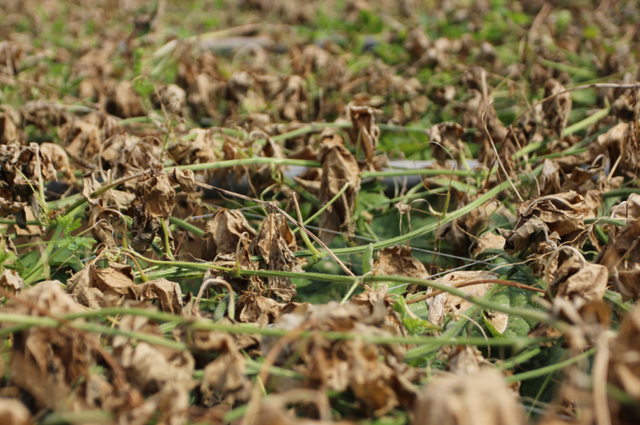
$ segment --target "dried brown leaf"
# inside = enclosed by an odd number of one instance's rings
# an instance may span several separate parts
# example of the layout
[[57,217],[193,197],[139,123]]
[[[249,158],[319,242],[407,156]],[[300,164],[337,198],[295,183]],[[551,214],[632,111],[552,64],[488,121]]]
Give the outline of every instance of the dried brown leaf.
[[[115,357],[124,368],[130,383],[146,394],[153,394],[162,390],[165,385],[179,385],[178,392],[188,392],[193,385],[192,379],[195,363],[192,354],[187,351],[179,351],[164,347],[157,347],[145,342],[138,342],[134,345],[132,340],[124,336],[116,336],[113,340],[113,348]],[[162,332],[156,324],[146,317],[125,315],[120,319],[119,328],[124,331],[134,331],[162,337]]]
[[[453,314],[462,313],[471,307],[473,304],[454,295],[447,293],[442,293],[426,300],[429,308],[428,320],[432,323],[439,325],[443,323],[444,317],[448,314]],[[498,275],[489,271],[456,271],[439,278],[436,282],[452,287],[462,283],[479,280],[490,279],[496,279]],[[484,284],[471,285],[459,288],[463,291],[473,296],[482,297],[491,287],[492,283],[482,283]],[[434,291],[430,287],[427,293]]]
[[[350,183],[350,187],[346,189],[343,195],[321,214],[319,228],[335,232],[342,231],[350,224],[355,201],[360,186],[359,168],[354,156],[345,148],[343,138],[326,130],[323,134],[317,158],[322,165],[322,176],[319,201],[321,205],[326,204],[339,192],[346,183]],[[320,239],[326,244],[330,243],[335,237],[334,233],[320,230]]]
[[[262,262],[266,266],[266,270],[283,271],[304,272],[303,271],[293,253],[297,248],[295,236],[290,229],[286,220],[282,215],[274,213],[270,213],[261,225],[258,233],[250,245],[249,249],[254,255],[258,255],[262,257]],[[273,291],[277,296],[288,302],[296,295],[295,285],[292,285],[289,278],[277,277],[269,277],[269,291]]]
[[0,286],[6,290],[15,294],[16,294],[22,291],[24,287],[24,282],[16,270],[4,269],[0,275]]
[[133,273],[131,266],[121,264],[112,262],[109,262],[109,267],[101,269],[98,269],[95,265],[91,265],[91,278],[92,284],[102,292],[105,293],[112,293],[124,296],[129,296],[132,292],[135,285]]
[[123,118],[130,118],[140,116],[144,116],[146,113],[141,96],[136,92],[131,83],[124,81],[118,83],[112,82],[107,91],[105,107],[108,113]]
[[375,114],[382,112],[367,106],[356,106],[350,103],[347,107],[347,114],[351,120],[353,126],[349,131],[349,136],[353,146],[360,145],[363,149],[367,162],[371,162],[378,144],[378,140],[380,135],[380,130],[376,122]]
[[562,137],[563,132],[567,125],[572,107],[571,95],[560,82],[554,79],[550,79],[545,84],[545,89],[544,98],[552,96],[552,98],[544,101],[542,106],[544,118],[548,127],[554,131],[560,137]]
[[448,375],[439,376],[426,385],[416,405],[413,424],[468,425],[503,424],[526,425],[519,403],[512,391],[508,388],[500,374],[493,370],[482,370],[466,376]]
[[[618,336],[610,341],[609,352],[608,377],[608,384],[623,391],[635,402],[640,401],[640,363],[636,360],[640,353],[640,307],[637,306],[626,316],[620,327]],[[640,415],[631,405],[624,403],[613,397],[609,397],[609,407],[611,414],[612,424],[617,425],[634,423],[640,421]]]
[[240,212],[223,208],[219,208],[211,219],[207,223],[206,231],[203,237],[202,250],[202,258],[206,261],[212,261],[219,255],[235,254],[239,243],[245,233],[248,239],[251,240],[256,237],[256,232],[249,224],[244,216]]
[[96,125],[80,120],[76,120],[68,122],[59,129],[59,136],[69,155],[73,158],[81,158],[92,163],[94,158],[100,151],[102,146],[99,129]]
[[541,253],[553,251],[559,242],[567,246],[580,247],[589,235],[583,220],[595,217],[595,212],[584,197],[575,192],[571,191],[536,198],[520,203],[517,208],[518,219],[513,230],[499,230],[506,240],[505,251],[511,253],[523,250],[531,243],[531,250],[535,253]]
[[152,300],[159,300],[160,309],[165,312],[173,314],[180,314],[182,310],[182,292],[179,284],[163,278],[157,279],[145,282],[132,288],[132,292],[135,293],[135,298],[141,301]]
[[411,277],[427,278],[429,275],[424,265],[419,260],[412,256],[410,248],[404,245],[398,245],[385,248],[379,251],[378,259],[374,261],[373,270],[375,274],[390,275],[396,276],[399,275]]
[[33,423],[30,412],[20,401],[14,399],[0,398],[0,423],[7,425],[28,425]]

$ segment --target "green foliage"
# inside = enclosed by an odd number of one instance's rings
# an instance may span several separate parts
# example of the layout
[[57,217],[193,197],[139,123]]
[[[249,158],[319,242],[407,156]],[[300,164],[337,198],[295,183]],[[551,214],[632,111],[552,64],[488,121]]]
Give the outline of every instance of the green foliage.
[[82,224],[81,218],[76,218],[72,215],[68,214],[66,215],[60,215],[56,216],[56,222],[62,229],[66,237],[69,237],[73,231],[77,230]]

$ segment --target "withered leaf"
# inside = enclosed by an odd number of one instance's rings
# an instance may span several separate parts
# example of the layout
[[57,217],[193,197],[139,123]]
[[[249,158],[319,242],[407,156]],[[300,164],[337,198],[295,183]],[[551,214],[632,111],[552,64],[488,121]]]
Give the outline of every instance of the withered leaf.
[[375,274],[390,275],[401,275],[410,277],[427,278],[429,274],[423,264],[411,254],[411,249],[404,245],[398,245],[385,248],[379,251],[378,258],[373,265],[373,270]]
[[[253,254],[262,256],[262,260],[266,265],[266,270],[287,271],[301,272],[303,271],[293,253],[297,248],[295,236],[289,227],[287,222],[283,215],[274,213],[270,213],[261,225],[257,235],[253,240],[249,249]],[[277,295],[285,301],[289,301],[296,296],[296,292],[295,285],[292,285],[289,278],[277,277],[269,277],[269,291],[273,291]]]
[[482,234],[477,241],[477,245],[475,251],[476,256],[484,251],[491,249],[503,249],[506,241],[504,237],[500,235],[497,235],[490,231],[489,231]]
[[226,397],[232,394],[234,401],[246,401],[249,397],[251,387],[251,383],[245,372],[245,364],[244,357],[231,341],[231,345],[227,347],[217,359],[209,363],[204,369],[204,375],[200,387],[203,399],[203,404],[207,406],[212,406],[216,402],[219,397]]
[[555,131],[558,136],[562,137],[563,132],[567,125],[572,107],[572,101],[570,93],[566,91],[564,86],[554,79],[550,79],[545,84],[545,98],[553,96],[551,99],[548,99],[543,102],[543,114],[549,128]]
[[579,305],[603,299],[608,279],[608,271],[605,266],[597,264],[589,264],[582,258],[580,259],[573,255],[559,266],[556,277],[549,286],[550,293],[555,297],[562,297],[577,302],[577,298],[583,298]]
[[251,227],[244,216],[240,212],[223,208],[219,208],[211,219],[207,223],[206,231],[203,238],[202,249],[202,258],[206,261],[213,261],[218,255],[235,254],[238,244],[245,233],[250,241],[256,236],[256,231]]
[[93,206],[89,216],[89,225],[91,229],[91,233],[98,243],[99,244],[104,243],[108,249],[116,246],[116,242],[114,236],[114,229],[110,221],[110,217],[115,213],[109,209],[104,207],[102,199],[98,199],[96,203]]
[[[609,348],[609,357],[607,378],[609,384],[621,389],[635,401],[640,400],[640,369],[636,358],[640,353],[640,307],[636,305],[634,309],[626,315],[620,327],[618,336],[610,341]],[[613,425],[621,425],[631,423],[640,420],[640,416],[637,411],[621,401],[609,396],[608,400]]]
[[322,165],[322,176],[319,201],[321,205],[326,204],[339,192],[346,183],[351,183],[341,197],[322,213],[320,217],[320,239],[327,244],[331,242],[335,236],[334,232],[341,231],[350,224],[355,201],[360,185],[359,168],[354,156],[345,148],[343,138],[335,134],[327,130],[323,133],[317,158]]
[[[564,244],[580,248],[588,235],[584,222],[585,219],[595,217],[595,212],[587,202],[585,198],[574,191],[535,198],[519,204],[517,208],[518,219],[513,230],[499,230],[506,240],[505,251],[510,253],[522,250],[530,244],[533,252],[538,252],[542,249],[550,251],[554,250],[559,240]],[[533,235],[537,236],[532,240]]]
[[23,279],[19,276],[18,272],[14,270],[4,269],[0,275],[0,287],[1,287],[15,294],[21,292],[24,287],[24,283]]
[[80,120],[76,120],[68,122],[60,128],[59,133],[60,138],[65,146],[67,151],[72,158],[81,158],[90,162],[100,151],[101,147],[100,131],[96,125]]
[[[427,304],[429,308],[428,316],[428,320],[432,323],[439,325],[443,323],[444,317],[448,314],[455,314],[458,312],[463,312],[473,306],[473,304],[454,295],[447,293],[441,293],[427,300]],[[436,282],[452,287],[462,283],[473,281],[491,279],[497,279],[497,274],[487,271],[454,271],[438,279]],[[489,290],[492,285],[491,283],[482,283],[462,287],[459,289],[473,296],[482,297]],[[427,293],[434,291],[430,288]]]
[[31,415],[28,409],[19,401],[15,399],[0,398],[0,422],[6,425],[28,425],[32,423]]
[[[158,173],[154,172],[139,181],[136,186],[136,194],[138,202],[144,205],[146,211],[151,218],[169,218],[175,205],[175,191],[171,183],[170,176],[164,173]],[[188,188],[188,180],[183,174],[179,178],[184,180]]]
[[131,83],[122,80],[120,83],[112,83],[107,92],[106,109],[110,114],[115,115],[121,118],[128,118],[146,115],[145,109],[140,95],[136,92]]
[[195,176],[193,171],[188,169],[184,170],[176,168],[174,168],[169,175],[170,175],[173,184],[179,184],[183,192],[188,193],[193,193],[195,190]]
[[[120,335],[113,338],[114,353],[117,359],[124,368],[130,382],[146,394],[158,393],[165,385],[179,384],[181,392],[188,392],[192,385],[192,379],[195,363],[190,351],[178,351],[164,347],[157,347],[145,342],[138,342],[135,346],[129,338]],[[125,331],[133,331],[142,332],[161,337],[162,333],[156,324],[146,317],[125,315],[120,320],[119,328]]]
[[103,269],[99,269],[93,265],[91,266],[91,277],[96,287],[103,293],[114,293],[120,295],[128,296],[134,288],[133,274],[131,266],[110,262],[109,263],[109,267]]
[[161,310],[168,313],[175,314],[180,314],[182,310],[182,292],[179,284],[163,278],[159,278],[132,287],[132,289],[135,294],[136,299],[141,301],[150,300],[159,300]]
[[[36,326],[15,334],[12,355],[12,379],[22,388],[33,395],[41,405],[53,408],[64,399],[70,385],[87,372],[93,363],[92,348],[89,339],[98,340],[94,334],[81,337],[79,333],[67,327],[49,328]],[[48,315],[57,316],[69,313],[78,313],[85,310],[67,294],[58,281],[44,281],[22,292],[18,297],[25,302],[21,303],[11,299],[3,308],[5,312],[38,316]]]
[[359,144],[363,148],[366,160],[371,163],[378,144],[378,140],[380,135],[380,130],[376,122],[375,114],[381,112],[368,106],[356,106],[352,104],[347,106],[347,114],[352,122],[352,127],[349,131],[349,136],[353,147]]
[[27,206],[27,202],[13,202],[0,198],[0,217],[5,217],[23,210]]
[[414,424],[466,425],[507,424],[522,425],[526,423],[519,404],[514,394],[507,386],[502,376],[494,370],[482,370],[466,376],[450,375],[445,375],[437,377],[425,387],[416,404]]

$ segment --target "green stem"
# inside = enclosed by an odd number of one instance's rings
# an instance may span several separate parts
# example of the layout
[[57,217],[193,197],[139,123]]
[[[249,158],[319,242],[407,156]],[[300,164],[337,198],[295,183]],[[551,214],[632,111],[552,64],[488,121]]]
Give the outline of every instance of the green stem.
[[164,235],[164,243],[165,253],[171,260],[175,259],[172,252],[171,251],[169,235],[169,228],[167,224],[167,220],[165,219],[160,219]]
[[[342,195],[350,185],[350,182],[347,182],[341,189],[329,202],[324,205],[314,214],[306,220],[307,221],[302,222],[302,217],[299,217],[299,221],[305,226],[310,223],[316,218],[320,216],[324,211],[342,196]],[[295,228],[293,231],[294,234],[298,232],[300,228]]]
[[507,383],[522,381],[539,377],[555,372],[589,357],[596,352],[596,347],[594,347],[577,356],[564,361],[541,368],[534,370],[506,377]]
[[[566,326],[563,322],[559,322],[541,311],[535,310],[508,307],[485,299],[470,295],[463,290],[440,283],[423,279],[400,276],[374,275],[365,276],[355,277],[363,282],[391,282],[415,284],[440,290],[450,293],[484,308],[518,316],[529,320],[533,320],[554,326],[561,330]],[[305,272],[301,273],[282,271],[258,270],[240,270],[239,275],[244,276],[302,278],[307,279],[352,284],[354,277],[350,276]],[[144,258],[147,262],[199,270],[203,272],[211,268],[233,273],[233,268],[215,267],[207,263],[192,263],[155,260]],[[134,251],[126,251],[133,255],[142,257]]]
[[[130,315],[146,317],[152,320],[162,322],[173,322],[190,327],[195,330],[218,331],[236,334],[255,334],[274,337],[281,337],[287,335],[288,331],[284,329],[268,328],[261,328],[249,325],[223,324],[206,320],[190,322],[179,316],[145,309],[118,307],[111,307],[102,309],[62,315],[58,318],[6,313],[0,313],[0,322],[13,323],[24,325],[50,327],[54,328],[69,325],[81,330],[109,335],[121,335],[147,342],[172,348],[182,350],[187,348],[186,344],[174,340],[140,332],[124,331],[91,323],[75,321],[77,319],[88,319],[100,317],[122,315]],[[463,345],[494,346],[531,345],[548,341],[548,338],[535,338],[521,337],[510,339],[460,338],[450,338],[419,336],[390,336],[368,335],[344,332],[309,332],[300,333],[300,338],[307,338],[318,335],[331,340],[350,340],[357,339],[377,344],[437,344],[441,345],[452,344]],[[0,336],[5,336],[16,330],[12,327],[0,330]]]

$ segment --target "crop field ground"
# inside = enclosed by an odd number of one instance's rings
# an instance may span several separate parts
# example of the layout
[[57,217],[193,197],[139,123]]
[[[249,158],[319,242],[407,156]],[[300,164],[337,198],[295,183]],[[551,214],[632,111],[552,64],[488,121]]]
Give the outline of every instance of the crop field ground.
[[379,0],[0,0],[0,424],[167,424],[310,425],[314,424],[419,425],[619,425],[640,423],[640,248],[640,132],[638,126],[640,5],[637,1]]

